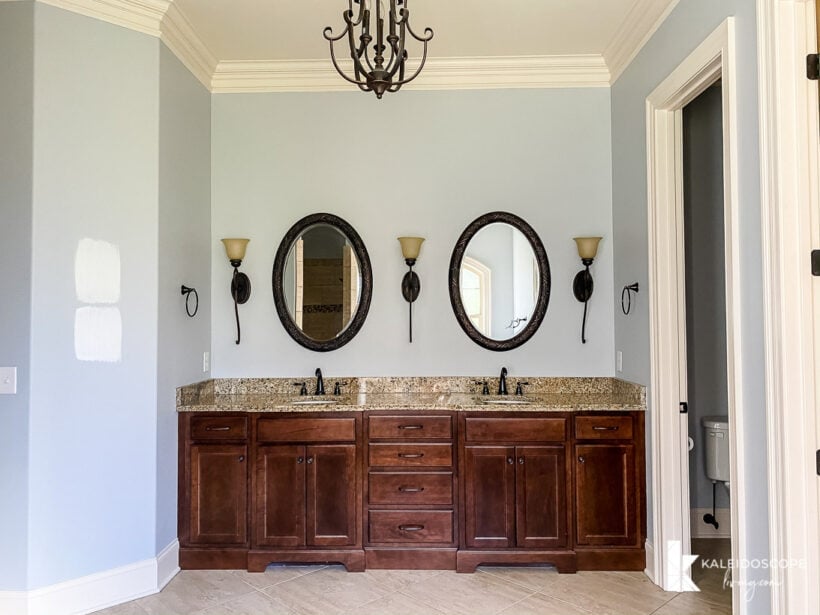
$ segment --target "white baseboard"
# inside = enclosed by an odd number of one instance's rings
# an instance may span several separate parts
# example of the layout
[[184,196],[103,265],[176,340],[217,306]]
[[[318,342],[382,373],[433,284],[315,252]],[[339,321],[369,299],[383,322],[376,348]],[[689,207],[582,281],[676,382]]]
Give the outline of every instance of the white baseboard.
[[703,522],[703,516],[708,513],[712,513],[712,508],[696,508],[690,510],[690,526],[691,538],[731,538],[731,508],[719,508],[714,512],[719,525],[717,530],[711,525]]
[[646,565],[646,569],[644,571],[645,575],[654,583],[656,583],[655,578],[655,559],[654,548],[653,543],[647,540],[645,543]]
[[0,615],[28,615],[28,604],[27,597],[28,593],[24,591],[0,591]]
[[27,592],[0,592],[0,615],[83,615],[159,592],[179,571],[178,563],[179,545],[176,540],[159,553],[157,557]]
[[174,540],[157,555],[157,579],[156,579],[158,591],[160,591],[180,572],[179,563],[179,544],[178,540]]

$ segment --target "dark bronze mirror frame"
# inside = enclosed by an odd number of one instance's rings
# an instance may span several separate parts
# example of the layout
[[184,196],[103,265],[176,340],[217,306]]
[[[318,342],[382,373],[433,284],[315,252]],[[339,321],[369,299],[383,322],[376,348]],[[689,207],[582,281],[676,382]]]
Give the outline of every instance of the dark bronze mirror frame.
[[[463,232],[456,243],[450,263],[449,272],[449,289],[451,304],[455,315],[464,332],[477,344],[487,349],[495,351],[507,351],[521,346],[533,336],[540,326],[546,313],[551,289],[551,277],[549,263],[545,248],[538,235],[528,223],[514,214],[499,211],[485,214],[473,221]],[[518,334],[507,340],[498,340],[485,336],[474,327],[464,309],[461,297],[460,282],[461,263],[469,243],[479,230],[492,223],[506,223],[520,231],[528,240],[534,252],[540,274],[538,298],[532,315],[528,323]]]
[[[338,349],[348,343],[359,331],[363,325],[368,313],[372,296],[372,271],[370,259],[364,243],[353,227],[340,217],[326,213],[318,213],[304,217],[293,225],[283,238],[275,257],[272,278],[272,288],[274,301],[279,318],[289,335],[302,346],[318,352],[326,352]],[[283,284],[284,271],[288,255],[296,239],[309,228],[319,224],[324,224],[338,229],[350,242],[360,266],[361,278],[361,293],[358,308],[350,323],[338,336],[331,340],[321,341],[311,338],[301,331],[291,317],[284,297]]]

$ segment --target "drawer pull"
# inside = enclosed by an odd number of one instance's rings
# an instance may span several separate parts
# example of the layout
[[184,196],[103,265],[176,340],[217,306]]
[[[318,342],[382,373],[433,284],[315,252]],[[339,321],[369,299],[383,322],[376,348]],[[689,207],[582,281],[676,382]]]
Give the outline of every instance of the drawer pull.
[[231,429],[232,428],[228,426],[222,427],[219,427],[209,426],[205,428],[205,431],[230,431]]
[[415,487],[399,486],[397,491],[404,493],[419,493],[424,491],[424,487]]
[[420,531],[424,530],[425,526],[420,524],[416,524],[414,525],[398,525],[398,529],[402,531],[413,532]]
[[616,431],[620,428],[617,426],[602,426],[597,425],[593,426],[593,431]]
[[424,428],[423,425],[412,424],[410,425],[400,425],[399,424],[398,429],[403,430],[421,430]]
[[422,458],[424,457],[424,453],[399,453],[396,455],[400,458],[407,459],[413,459]]

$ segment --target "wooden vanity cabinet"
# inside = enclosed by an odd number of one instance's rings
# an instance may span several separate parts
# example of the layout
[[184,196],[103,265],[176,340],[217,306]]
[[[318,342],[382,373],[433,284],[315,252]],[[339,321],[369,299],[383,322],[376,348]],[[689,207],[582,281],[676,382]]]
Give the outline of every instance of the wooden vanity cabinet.
[[245,567],[245,554],[248,546],[248,519],[249,487],[248,460],[248,420],[246,416],[230,415],[214,415],[200,416],[182,413],[179,418],[180,451],[179,480],[179,512],[180,566],[186,568],[228,568]]

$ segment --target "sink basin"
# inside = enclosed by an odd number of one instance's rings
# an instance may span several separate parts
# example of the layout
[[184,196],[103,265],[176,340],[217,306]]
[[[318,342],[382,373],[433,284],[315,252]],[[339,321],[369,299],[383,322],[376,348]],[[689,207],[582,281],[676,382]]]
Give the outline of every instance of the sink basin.
[[476,398],[479,403],[486,405],[528,405],[532,403],[529,399],[518,397],[479,397],[481,398]]
[[324,405],[332,405],[337,404],[337,401],[332,399],[320,399],[322,400],[314,399],[303,400],[295,400],[291,402],[291,405],[298,406],[306,406],[311,405],[315,406]]

